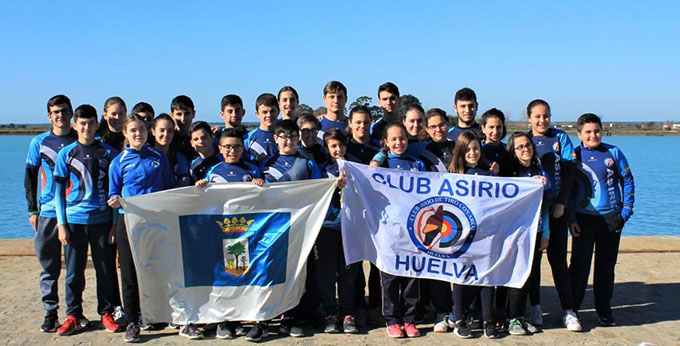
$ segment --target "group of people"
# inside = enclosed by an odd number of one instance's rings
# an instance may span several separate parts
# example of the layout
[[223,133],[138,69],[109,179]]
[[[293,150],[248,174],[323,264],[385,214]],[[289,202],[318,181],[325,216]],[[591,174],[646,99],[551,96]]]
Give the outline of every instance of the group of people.
[[[248,132],[241,122],[246,111],[241,97],[231,94],[223,97],[220,110],[224,127],[212,127],[204,121],[195,121],[194,103],[184,94],[173,98],[169,112],[156,115],[152,106],[140,101],[127,116],[126,102],[115,96],[105,101],[101,120],[93,106],[82,104],[73,111],[69,98],[61,94],[53,97],[47,102],[47,115],[53,129],[34,138],[28,151],[25,182],[30,224],[35,230],[35,250],[42,268],[39,285],[46,315],[40,330],[68,336],[88,326],[82,307],[88,245],[96,273],[97,309],[105,330],[115,332],[125,328],[125,342],[138,342],[141,329],[166,328],[154,321],[141,321],[140,296],[134,262],[123,218],[120,199],[193,184],[200,187],[213,183],[250,182],[266,188],[267,183],[338,176],[340,183],[307,262],[306,290],[299,305],[281,316],[279,331],[297,338],[320,319],[325,333],[355,333],[368,322],[384,321],[389,337],[416,337],[421,335],[415,323],[427,314],[435,318],[434,332],[453,332],[462,339],[472,337],[471,329],[480,328],[486,337],[495,338],[502,329],[512,335],[532,334],[543,324],[540,300],[540,264],[542,252],[546,250],[563,313],[563,325],[572,332],[583,329],[577,314],[584,298],[595,244],[594,306],[604,327],[616,325],[611,310],[615,263],[623,224],[633,215],[634,185],[628,162],[618,147],[602,143],[602,123],[595,114],[587,113],[576,120],[581,145],[574,147],[566,133],[551,126],[550,104],[537,98],[526,106],[530,132],[512,134],[505,145],[506,130],[504,113],[494,107],[485,112],[478,124],[476,92],[466,87],[454,93],[455,124],[450,124],[446,112],[438,107],[426,111],[418,104],[400,105],[400,90],[390,81],[379,86],[378,99],[383,115],[374,123],[369,107],[355,106],[345,115],[347,88],[341,83],[333,80],[324,86],[323,97],[327,112],[321,116],[297,113],[298,93],[292,86],[283,87],[277,95],[266,93],[257,97],[255,111],[260,126]],[[338,172],[338,159],[391,169],[516,177],[538,177],[546,187],[530,277],[522,288],[470,286],[396,276],[381,272],[372,264],[367,281],[360,263],[346,264],[344,259],[340,215],[344,177]],[[269,321],[225,321],[212,326],[182,325],[179,334],[191,339],[202,338],[204,329],[214,327],[217,339],[245,335],[247,340],[258,341],[266,335]],[[57,282],[60,275],[62,246],[66,268],[66,320],[59,324]],[[566,263],[568,229],[573,237],[571,263]],[[119,293],[116,253],[121,276]]]

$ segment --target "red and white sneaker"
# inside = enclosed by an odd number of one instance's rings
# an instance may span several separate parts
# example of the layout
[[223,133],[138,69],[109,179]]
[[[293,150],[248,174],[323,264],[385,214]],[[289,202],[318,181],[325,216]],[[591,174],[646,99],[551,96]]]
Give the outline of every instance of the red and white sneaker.
[[57,335],[64,336],[71,335],[76,332],[81,330],[84,328],[77,316],[72,315],[68,315],[65,322],[57,329]]
[[420,333],[415,324],[409,323],[404,323],[404,329],[406,336],[410,338],[415,337],[419,337],[420,335]]
[[116,332],[120,329],[120,325],[116,322],[112,314],[108,312],[101,316],[101,322],[107,332]]
[[396,324],[389,325],[387,328],[387,333],[389,337],[396,338],[400,338],[404,337],[404,336],[401,325],[394,323]]

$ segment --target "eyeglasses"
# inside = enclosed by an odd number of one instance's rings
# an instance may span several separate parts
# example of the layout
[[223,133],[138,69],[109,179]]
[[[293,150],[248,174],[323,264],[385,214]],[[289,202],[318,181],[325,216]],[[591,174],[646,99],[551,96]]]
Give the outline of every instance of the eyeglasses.
[[312,134],[313,133],[317,133],[318,131],[318,129],[314,128],[303,128],[305,129],[300,129],[300,132],[304,135]]
[[234,150],[235,151],[240,149],[243,148],[243,145],[239,144],[233,144],[235,145],[227,144],[225,145],[218,145],[226,151]]
[[443,122],[443,123],[438,124],[434,125],[429,125],[428,124],[427,129],[432,130],[439,128],[441,130],[446,129],[444,128],[448,127],[448,123]]
[[286,140],[297,140],[298,138],[298,136],[296,135],[281,135],[277,137],[285,141]]
[[516,147],[514,147],[514,150],[518,151],[531,150],[533,149],[531,145],[520,145]]

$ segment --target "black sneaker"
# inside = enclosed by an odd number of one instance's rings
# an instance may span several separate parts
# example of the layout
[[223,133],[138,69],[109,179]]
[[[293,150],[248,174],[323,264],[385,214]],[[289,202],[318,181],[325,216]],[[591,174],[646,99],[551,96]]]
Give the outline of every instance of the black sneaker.
[[250,330],[246,335],[245,337],[247,341],[256,342],[260,341],[265,335],[266,330],[266,326],[264,323],[260,322],[255,322]]
[[495,325],[493,321],[485,321],[483,324],[483,328],[485,337],[490,339],[494,339],[498,337],[498,333],[495,327]]
[[133,322],[131,321],[127,326],[125,333],[124,340],[126,342],[137,342],[139,341],[140,331],[140,327],[138,323],[137,322]]
[[472,337],[469,326],[468,325],[464,320],[459,320],[455,322],[454,330],[454,334],[461,338],[470,338]]
[[179,335],[187,338],[191,340],[201,339],[203,338],[203,334],[202,333],[195,324],[188,324],[183,326],[180,330]]
[[58,324],[58,316],[56,312],[47,312],[44,318],[44,320],[40,328],[42,332],[52,332],[56,331]]
[[616,322],[612,315],[610,314],[606,315],[600,315],[599,317],[599,321],[601,326],[606,327],[616,326]]
[[336,316],[334,315],[330,315],[325,318],[326,324],[324,328],[324,333],[339,333],[340,329],[338,325],[338,320]]

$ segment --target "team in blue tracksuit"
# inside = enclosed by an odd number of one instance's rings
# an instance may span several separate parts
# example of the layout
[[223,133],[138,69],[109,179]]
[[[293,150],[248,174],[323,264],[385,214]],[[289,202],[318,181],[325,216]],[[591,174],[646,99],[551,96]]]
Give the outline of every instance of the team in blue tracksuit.
[[[573,183],[573,165],[574,155],[573,146],[567,134],[562,130],[551,128],[543,136],[534,136],[530,130],[528,134],[534,145],[538,156],[550,182],[551,188],[548,199],[549,207],[559,204],[565,205]],[[566,261],[568,229],[566,214],[559,218],[555,218],[550,215],[549,220],[549,226],[551,235],[547,253],[555,284],[560,300],[561,307],[564,311],[571,310],[571,303],[572,299],[568,267]],[[540,301],[539,297],[535,297],[531,300]]]
[[267,158],[275,155],[278,151],[278,147],[273,138],[274,131],[266,131],[258,127],[252,131],[248,132],[244,138],[244,153],[248,155],[249,162],[259,163]]
[[481,127],[478,123],[474,122],[472,126],[463,128],[464,127],[452,126],[450,127],[447,137],[449,140],[456,141],[458,138],[463,132],[470,131],[476,134],[478,138],[482,138],[482,132]]
[[[148,145],[144,145],[139,151],[127,146],[112,162],[109,171],[109,199],[117,196],[123,198],[146,194],[173,188],[175,179],[169,162],[166,155]],[[118,227],[116,235],[119,255],[119,264],[121,271],[121,283],[124,308],[128,322],[137,322],[140,317],[139,291],[134,263],[125,227]],[[121,207],[120,212],[124,212]]]
[[625,156],[617,146],[601,143],[597,148],[589,149],[582,145],[576,148],[577,167],[575,183],[575,192],[570,199],[569,219],[571,224],[577,223],[581,233],[573,238],[570,269],[574,311],[578,311],[585,295],[594,247],[596,245],[593,290],[595,301],[595,309],[601,318],[611,316],[611,300],[614,282],[614,272],[622,229],[627,218],[631,215],[634,202],[634,180]]
[[336,128],[341,130],[341,131],[345,132],[348,126],[348,119],[338,121],[334,121],[329,119],[324,116],[320,120],[320,128],[317,134],[317,138],[323,141],[323,137],[325,132],[332,128]]
[[109,166],[113,158],[118,155],[118,150],[95,139],[89,146],[76,141],[59,152],[54,171],[57,224],[67,226],[69,233],[69,243],[64,249],[64,258],[67,269],[66,274],[66,298],[68,315],[82,316],[82,293],[85,287],[85,270],[87,262],[88,243],[91,250],[92,261],[96,272],[98,311],[100,315],[113,312],[116,306],[121,305],[118,287],[118,279],[116,265],[116,247],[107,241],[112,225],[112,210],[108,205]]
[[223,161],[212,167],[206,172],[204,179],[212,183],[244,182],[250,182],[254,179],[262,179],[263,175],[258,167],[251,163],[243,161],[231,164]]
[[290,155],[286,155],[276,154],[263,161],[259,169],[263,172],[266,183],[289,181],[293,181],[311,179],[317,179],[322,177],[321,172],[315,162],[306,158],[297,152],[296,154]]
[[[418,279],[392,275],[384,272],[381,272],[383,315],[388,325],[407,323],[415,324],[416,312],[416,306],[420,298],[420,289]],[[407,154],[397,155],[387,151],[387,159],[383,162],[382,167],[400,170],[411,171],[427,171],[423,162],[414,158]]]
[[214,152],[212,156],[206,157],[198,156],[192,160],[189,171],[192,181],[195,182],[202,179],[206,176],[206,172],[212,167],[224,161],[222,155],[218,152]]
[[77,140],[76,132],[72,130],[65,135],[56,135],[52,130],[33,137],[29,147],[26,163],[25,186],[29,215],[39,215],[34,239],[35,251],[42,269],[40,275],[40,288],[42,303],[46,312],[56,314],[58,307],[58,280],[61,269],[61,244],[58,239],[56,214],[54,198],[55,194],[53,172],[57,157],[59,151]]

